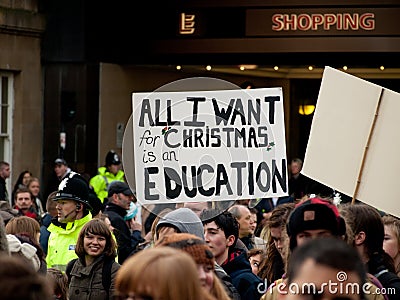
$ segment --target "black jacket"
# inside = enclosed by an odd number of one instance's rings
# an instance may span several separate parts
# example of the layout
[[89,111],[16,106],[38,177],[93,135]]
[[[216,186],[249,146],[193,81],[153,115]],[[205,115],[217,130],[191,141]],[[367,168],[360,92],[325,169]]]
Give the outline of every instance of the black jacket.
[[144,240],[141,236],[141,232],[137,230],[132,232],[124,219],[124,217],[127,213],[125,209],[113,203],[108,203],[103,213],[107,214],[110,220],[111,224],[114,228],[114,234],[116,238],[117,242],[118,252],[118,261],[121,265],[136,249],[139,243],[144,242]]

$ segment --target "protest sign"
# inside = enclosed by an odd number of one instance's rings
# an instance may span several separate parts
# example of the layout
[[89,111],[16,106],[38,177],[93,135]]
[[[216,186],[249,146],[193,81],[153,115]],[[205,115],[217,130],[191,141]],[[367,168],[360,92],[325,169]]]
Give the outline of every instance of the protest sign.
[[351,197],[373,206],[388,213],[400,216],[400,207],[397,203],[397,175],[400,165],[400,158],[398,154],[400,149],[400,119],[398,115],[400,108],[400,94],[343,72],[327,67],[324,72],[309,138],[302,173],[307,176]]
[[132,95],[133,111],[133,136],[135,164],[135,174],[137,198],[144,204],[215,201],[287,196],[287,171],[282,92],[281,88],[269,88],[267,89],[208,91],[137,93]]

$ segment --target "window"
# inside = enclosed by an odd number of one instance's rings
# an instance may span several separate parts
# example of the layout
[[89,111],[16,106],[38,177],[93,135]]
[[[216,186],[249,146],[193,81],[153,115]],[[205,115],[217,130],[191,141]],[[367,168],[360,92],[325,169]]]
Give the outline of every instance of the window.
[[4,73],[0,72],[0,161],[3,160],[11,163],[12,155],[12,134],[11,136],[12,128],[12,123],[13,101],[13,75],[8,73]]

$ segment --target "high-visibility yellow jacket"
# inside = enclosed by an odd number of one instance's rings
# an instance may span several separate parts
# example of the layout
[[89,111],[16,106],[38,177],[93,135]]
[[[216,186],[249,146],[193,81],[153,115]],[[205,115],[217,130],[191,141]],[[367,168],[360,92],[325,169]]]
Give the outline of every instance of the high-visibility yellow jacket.
[[48,230],[50,233],[48,245],[48,253],[46,258],[47,266],[48,268],[52,267],[65,271],[66,266],[70,260],[78,257],[75,252],[75,248],[79,233],[83,226],[92,219],[92,215],[89,212],[86,216],[81,219],[71,222],[67,223],[66,228],[59,227],[52,223],[49,225]]
[[121,170],[118,171],[116,175],[108,171],[106,167],[100,167],[98,170],[98,175],[95,176],[90,179],[90,184],[97,195],[97,197],[102,201],[100,202],[104,203],[104,199],[108,197],[108,187],[111,182],[116,181],[120,181],[124,182],[124,172]]

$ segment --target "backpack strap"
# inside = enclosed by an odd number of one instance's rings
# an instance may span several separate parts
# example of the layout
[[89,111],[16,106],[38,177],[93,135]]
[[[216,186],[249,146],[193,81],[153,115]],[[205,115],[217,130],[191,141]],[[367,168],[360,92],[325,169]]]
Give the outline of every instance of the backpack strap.
[[103,263],[102,274],[102,283],[103,287],[107,293],[108,296],[111,284],[111,273],[112,267],[114,260],[110,258],[106,258]]
[[68,280],[68,285],[70,284],[71,280],[71,272],[74,265],[77,260],[77,258],[76,258],[72,260],[67,264],[65,272],[67,276]]

